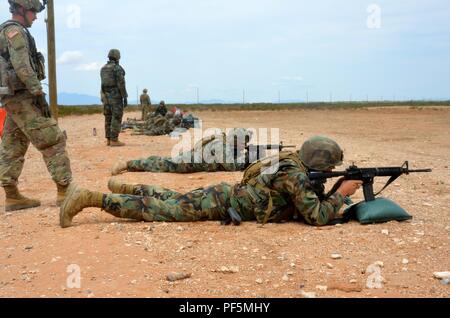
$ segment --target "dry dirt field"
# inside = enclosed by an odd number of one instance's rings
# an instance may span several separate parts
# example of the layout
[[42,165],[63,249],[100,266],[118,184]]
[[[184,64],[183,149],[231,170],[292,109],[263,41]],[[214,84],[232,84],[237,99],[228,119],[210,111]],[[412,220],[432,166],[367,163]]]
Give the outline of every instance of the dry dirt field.
[[[281,139],[287,144],[299,144],[314,134],[324,134],[336,139],[345,149],[347,166],[354,162],[361,167],[376,166],[398,166],[408,159],[413,168],[433,168],[433,173],[404,176],[384,192],[383,196],[393,199],[415,217],[412,221],[363,226],[355,222],[340,226],[318,228],[296,223],[259,225],[251,222],[238,227],[230,226],[225,227],[216,222],[195,223],[149,224],[117,219],[97,209],[87,209],[75,218],[73,228],[61,229],[58,224],[58,209],[55,205],[56,190],[38,152],[30,147],[19,185],[25,195],[42,200],[42,207],[22,212],[4,214],[4,192],[0,197],[0,297],[270,297],[304,297],[306,293],[315,293],[315,297],[418,297],[449,298],[450,286],[433,277],[434,272],[450,271],[450,108],[430,109],[384,108],[380,109],[229,112],[197,112],[206,128],[255,127],[280,128]],[[106,192],[111,167],[118,159],[130,159],[152,155],[168,155],[177,141],[169,137],[121,136],[128,146],[117,149],[106,148],[103,137],[103,115],[62,118],[59,123],[69,136],[68,145],[75,181],[82,186]],[[184,175],[141,173],[127,173],[119,177],[127,182],[157,184],[180,191],[185,191],[223,181],[238,182],[242,173],[224,173]],[[385,281],[381,289],[371,289],[366,286],[372,275],[366,272],[367,267],[376,262],[383,262],[381,274]],[[165,277],[172,272],[191,274],[191,278],[170,283]],[[75,269],[80,271],[81,279],[79,287],[71,272]],[[380,188],[385,180],[378,180],[375,187]],[[332,259],[331,254],[340,254],[342,258]],[[98,130],[97,136],[93,136],[93,127]],[[358,193],[355,199],[362,199],[362,194]],[[139,116],[133,113],[124,117]]]

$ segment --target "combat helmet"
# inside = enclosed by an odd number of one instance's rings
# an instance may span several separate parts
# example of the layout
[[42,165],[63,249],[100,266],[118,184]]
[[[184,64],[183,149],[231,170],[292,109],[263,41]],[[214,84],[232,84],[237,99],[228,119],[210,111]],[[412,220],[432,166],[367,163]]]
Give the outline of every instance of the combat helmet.
[[16,6],[20,6],[27,10],[34,10],[39,13],[40,12],[42,12],[45,8],[45,6],[38,0],[8,0],[8,1],[10,5],[10,13],[14,13]]
[[144,88],[143,93],[147,93],[148,91],[149,90],[145,89]]
[[161,100],[163,101],[159,101],[161,102],[159,103],[161,106],[165,106],[165,101]]
[[119,61],[121,57],[120,51],[117,49],[112,49],[109,51],[108,58],[114,60]]
[[299,157],[306,167],[312,170],[325,171],[330,169],[333,167],[342,165],[343,161],[343,151],[337,143],[331,139],[327,137],[321,136],[314,136],[306,141],[301,148],[299,152]]

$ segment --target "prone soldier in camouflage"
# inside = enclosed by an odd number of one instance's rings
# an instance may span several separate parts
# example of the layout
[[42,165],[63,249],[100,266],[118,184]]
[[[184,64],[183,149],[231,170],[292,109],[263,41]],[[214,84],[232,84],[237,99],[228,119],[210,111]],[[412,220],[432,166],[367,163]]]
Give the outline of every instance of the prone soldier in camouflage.
[[102,98],[104,102],[105,130],[105,136],[107,140],[107,146],[116,147],[124,146],[125,144],[119,141],[119,136],[121,128],[124,107],[127,107],[128,101],[127,102],[128,94],[126,89],[125,76],[125,70],[119,65],[120,57],[121,59],[120,51],[116,49],[111,49],[108,55],[109,60],[106,65],[101,68],[101,90],[103,93]]
[[151,100],[149,95],[148,94],[148,90],[144,88],[143,93],[140,97],[140,104],[142,108],[142,120],[147,120],[151,112]]
[[[233,128],[226,134],[217,134],[203,138],[188,152],[180,154],[173,158],[169,157],[151,156],[145,159],[132,160],[127,162],[121,161],[115,164],[112,170],[112,175],[115,176],[125,171],[134,172],[161,172],[184,173],[205,172],[230,171],[242,171],[246,168],[245,148],[252,137],[253,132],[243,128]],[[224,155],[218,157],[219,152]]]
[[[71,186],[67,197],[60,210],[60,224],[63,228],[70,226],[74,217],[86,207],[97,207],[117,217],[152,222],[158,221],[175,222],[186,222],[220,220],[227,222],[231,219],[236,225],[241,221],[255,221],[259,223],[301,220],[311,225],[322,226],[329,224],[334,220],[344,203],[344,197],[353,195],[361,186],[360,181],[344,181],[336,193],[326,199],[321,200],[311,184],[307,174],[311,171],[329,171],[342,164],[343,152],[337,143],[327,137],[317,136],[306,141],[299,152],[280,152],[278,165],[273,166],[265,159],[250,166],[245,172],[242,182],[233,186],[225,183],[195,190],[185,194],[151,185],[128,185],[111,179],[108,185],[113,194],[104,194],[83,189],[75,185]],[[276,167],[273,171],[264,170]]]
[[42,154],[48,170],[57,186],[57,205],[61,204],[64,199],[65,193],[72,179],[70,163],[66,149],[66,136],[60,129],[56,121],[40,108],[38,101],[46,100],[40,81],[45,78],[44,58],[41,53],[37,52],[35,41],[28,30],[37,18],[37,14],[45,9],[39,0],[9,0],[12,19],[0,25],[0,64],[1,86],[8,88],[8,93],[1,96],[1,101],[7,112],[7,117],[4,128],[4,133],[0,150],[0,182],[6,193],[5,211],[13,211],[40,206],[40,201],[27,198],[20,194],[18,187],[18,180],[24,165],[24,157],[31,142]]
[[173,118],[171,119],[167,117],[159,115],[155,115],[157,116],[152,116],[147,119],[143,124],[133,127],[134,133],[133,131],[132,135],[160,136],[170,134],[174,130],[177,125],[177,120]]

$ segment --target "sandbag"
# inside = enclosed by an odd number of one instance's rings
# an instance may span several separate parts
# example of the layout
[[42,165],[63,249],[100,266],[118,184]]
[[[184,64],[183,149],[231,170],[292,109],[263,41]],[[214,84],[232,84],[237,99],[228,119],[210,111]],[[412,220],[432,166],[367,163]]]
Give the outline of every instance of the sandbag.
[[366,225],[366,224],[383,223],[393,221],[402,221],[411,220],[412,216],[407,213],[404,209],[394,202],[388,199],[384,198],[377,198],[376,200],[368,202],[361,202],[357,204],[351,206],[347,208],[344,212],[344,216],[349,218],[358,220],[361,224]]

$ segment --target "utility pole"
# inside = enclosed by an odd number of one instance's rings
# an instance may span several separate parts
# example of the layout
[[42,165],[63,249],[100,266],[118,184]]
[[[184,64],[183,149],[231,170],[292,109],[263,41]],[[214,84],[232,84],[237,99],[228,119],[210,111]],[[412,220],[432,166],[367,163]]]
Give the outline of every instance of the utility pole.
[[137,99],[136,98],[137,102],[137,106],[141,105],[140,104],[139,92],[139,88],[137,85],[136,89],[136,93]]
[[200,103],[199,101],[200,101],[199,91],[199,87],[195,88],[197,89],[197,105],[201,104]]
[[306,94],[306,102],[308,105],[309,101],[309,92],[307,89]]
[[333,101],[333,95],[331,91],[330,93],[330,103],[334,102]]
[[281,94],[279,90],[278,93],[278,103],[281,104]]
[[245,97],[246,93],[244,88],[243,93],[243,104],[245,104],[245,100],[246,96]]
[[56,59],[55,36],[55,29],[54,6],[54,0],[48,0],[47,7],[47,40],[48,62],[48,68],[49,90],[49,94],[50,106],[54,119],[58,121],[58,112],[57,89]]

